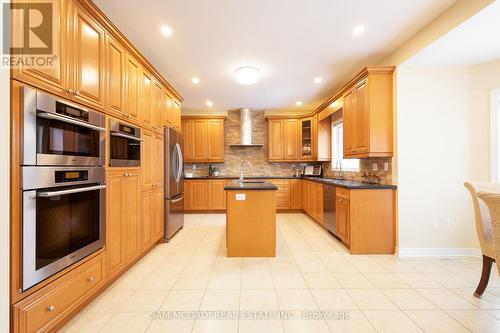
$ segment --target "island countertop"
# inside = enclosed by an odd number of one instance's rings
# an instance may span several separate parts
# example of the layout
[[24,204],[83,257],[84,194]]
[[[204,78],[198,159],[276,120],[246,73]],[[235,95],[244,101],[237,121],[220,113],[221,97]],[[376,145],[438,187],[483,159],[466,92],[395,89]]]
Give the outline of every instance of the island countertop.
[[229,191],[234,190],[278,190],[278,187],[275,185],[267,182],[249,181],[242,183],[236,180],[237,181],[232,181],[228,182],[224,189]]

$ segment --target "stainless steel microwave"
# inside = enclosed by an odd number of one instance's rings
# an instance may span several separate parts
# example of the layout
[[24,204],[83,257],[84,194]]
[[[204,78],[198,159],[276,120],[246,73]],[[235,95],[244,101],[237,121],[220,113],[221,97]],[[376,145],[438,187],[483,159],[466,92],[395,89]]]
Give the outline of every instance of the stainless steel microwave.
[[141,129],[131,125],[111,119],[109,122],[110,136],[110,167],[139,167],[141,164],[141,143],[143,140],[141,137]]
[[21,164],[25,166],[57,166],[66,165],[89,166],[100,166],[104,165],[105,133],[105,116],[100,113],[27,87],[23,87],[23,144],[24,148]]

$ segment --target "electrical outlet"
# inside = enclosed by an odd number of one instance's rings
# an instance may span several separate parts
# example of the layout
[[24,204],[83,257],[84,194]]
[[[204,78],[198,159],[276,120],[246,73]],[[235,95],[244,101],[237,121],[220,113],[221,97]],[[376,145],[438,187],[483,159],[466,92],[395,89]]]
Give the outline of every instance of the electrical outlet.
[[389,171],[389,162],[384,162],[384,171]]
[[192,169],[194,170],[198,169],[197,168],[196,164],[193,164]]
[[378,163],[374,162],[373,164],[372,162],[372,170],[374,171],[378,171]]
[[445,218],[443,222],[443,228],[445,229],[449,229],[451,225],[451,219],[449,218]]
[[440,225],[439,218],[434,218],[432,222],[432,228],[435,230],[440,229]]

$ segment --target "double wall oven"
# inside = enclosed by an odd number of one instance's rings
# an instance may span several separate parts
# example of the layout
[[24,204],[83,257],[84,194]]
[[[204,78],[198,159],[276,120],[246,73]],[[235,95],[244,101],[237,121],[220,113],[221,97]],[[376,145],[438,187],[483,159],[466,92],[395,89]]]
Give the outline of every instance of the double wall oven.
[[97,112],[51,96],[24,86],[23,91],[23,151],[21,164],[23,209],[22,234],[22,289],[26,290],[104,246],[105,210],[105,175],[104,168],[105,116]]

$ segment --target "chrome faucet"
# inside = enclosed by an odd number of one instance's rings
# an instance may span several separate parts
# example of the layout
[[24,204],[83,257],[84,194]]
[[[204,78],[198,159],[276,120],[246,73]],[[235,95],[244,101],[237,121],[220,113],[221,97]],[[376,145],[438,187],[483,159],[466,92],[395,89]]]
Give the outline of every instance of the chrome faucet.
[[243,169],[243,165],[246,163],[251,171],[253,172],[253,170],[252,166],[250,162],[246,160],[242,160],[240,164],[240,176],[239,181],[240,183],[244,183]]
[[344,179],[344,175],[342,169],[342,163],[340,159],[338,159],[335,167],[337,170],[337,171],[334,177],[336,179],[342,180]]

